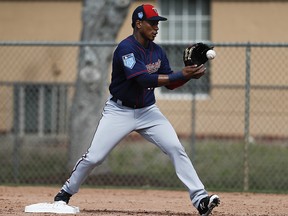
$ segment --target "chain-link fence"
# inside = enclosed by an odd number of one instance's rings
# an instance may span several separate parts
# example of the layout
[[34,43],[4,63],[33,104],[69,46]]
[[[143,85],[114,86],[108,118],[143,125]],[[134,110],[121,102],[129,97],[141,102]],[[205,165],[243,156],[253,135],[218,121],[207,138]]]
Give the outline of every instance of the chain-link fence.
[[[174,126],[200,177],[208,189],[241,191],[243,190],[288,192],[287,168],[288,160],[288,68],[288,44],[213,44],[217,53],[216,59],[207,63],[207,74],[200,79],[189,82],[186,86],[175,91],[171,91],[161,88],[156,91],[158,106]],[[69,158],[69,110],[71,106],[77,74],[78,52],[80,46],[96,46],[100,49],[110,44],[76,43],[17,43],[1,42],[0,47],[0,100],[0,184],[14,183],[19,184],[62,184],[70,174],[67,165]],[[85,183],[91,185],[168,187],[183,188],[182,184],[177,178],[171,163],[166,155],[135,133],[132,133],[119,144],[110,154],[100,172],[89,176]],[[163,44],[172,67],[179,71],[183,65],[182,58],[183,44]]]

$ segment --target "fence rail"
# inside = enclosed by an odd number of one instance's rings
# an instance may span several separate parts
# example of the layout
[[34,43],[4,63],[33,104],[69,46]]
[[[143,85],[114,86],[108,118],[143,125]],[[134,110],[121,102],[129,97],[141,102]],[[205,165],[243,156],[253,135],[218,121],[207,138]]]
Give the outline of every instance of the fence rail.
[[[287,168],[288,160],[288,80],[287,71],[288,43],[210,43],[217,53],[216,59],[207,63],[207,73],[203,78],[189,82],[186,86],[175,91],[170,91],[160,87],[156,92],[158,106],[171,122],[190,156],[199,175],[207,188],[216,190],[288,192]],[[21,184],[62,184],[70,172],[67,168],[69,157],[69,112],[73,97],[77,75],[79,48],[83,46],[101,48],[117,46],[116,42],[41,42],[19,41],[0,41],[0,123],[0,184],[12,183]],[[168,158],[154,146],[139,137],[136,133],[132,134],[123,140],[111,154],[99,171],[92,174],[84,184],[97,185],[170,187],[181,188],[183,187],[178,179]],[[182,52],[187,43],[161,43],[167,54],[173,69],[179,70],[183,67]],[[110,73],[108,69],[102,73]]]

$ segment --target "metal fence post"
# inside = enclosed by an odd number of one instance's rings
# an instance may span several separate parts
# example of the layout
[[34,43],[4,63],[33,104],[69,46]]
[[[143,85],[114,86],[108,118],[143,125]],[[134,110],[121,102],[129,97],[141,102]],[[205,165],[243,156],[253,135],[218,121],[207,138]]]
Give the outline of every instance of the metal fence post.
[[248,191],[249,189],[249,144],[250,130],[249,132],[250,124],[250,76],[251,70],[250,66],[251,60],[251,46],[249,42],[246,47],[246,70],[245,89],[245,105],[244,124],[244,135],[245,139],[244,146],[244,183],[243,181],[244,187],[244,191]]
[[193,87],[192,92],[192,104],[191,117],[192,119],[191,124],[192,122],[191,128],[192,126],[191,135],[191,153],[192,161],[196,161],[195,160],[196,151],[195,153],[196,137],[196,91]]

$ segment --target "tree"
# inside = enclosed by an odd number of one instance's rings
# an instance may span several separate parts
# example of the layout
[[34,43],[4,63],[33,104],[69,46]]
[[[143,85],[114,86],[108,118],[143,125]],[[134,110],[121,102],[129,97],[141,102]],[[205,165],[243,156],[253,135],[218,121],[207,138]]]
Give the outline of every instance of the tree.
[[[112,57],[112,53],[115,47],[111,46],[94,46],[84,46],[80,48],[79,56],[77,80],[76,81],[76,87],[71,109],[70,118],[70,133],[69,156],[69,160],[68,165],[71,170],[77,160],[88,148],[92,139],[101,115],[102,109],[107,97],[107,90],[109,74],[108,70],[110,66]],[[83,3],[82,20],[83,28],[82,30],[81,41],[86,42],[110,42],[114,43],[118,32],[128,12],[130,4],[130,0],[84,0]]]

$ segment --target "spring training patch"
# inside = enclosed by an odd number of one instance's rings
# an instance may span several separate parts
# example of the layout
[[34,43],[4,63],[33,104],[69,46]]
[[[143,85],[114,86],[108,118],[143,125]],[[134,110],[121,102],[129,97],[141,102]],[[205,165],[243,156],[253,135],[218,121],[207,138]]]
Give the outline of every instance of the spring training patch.
[[133,68],[136,62],[135,58],[133,53],[129,53],[129,54],[122,56],[122,59],[125,67],[127,67],[131,69]]

